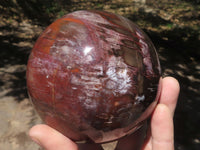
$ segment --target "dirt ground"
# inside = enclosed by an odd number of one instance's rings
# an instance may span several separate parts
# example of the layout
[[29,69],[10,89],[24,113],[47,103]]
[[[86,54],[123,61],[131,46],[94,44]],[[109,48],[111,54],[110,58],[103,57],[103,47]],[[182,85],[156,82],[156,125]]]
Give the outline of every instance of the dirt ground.
[[175,127],[175,144],[176,150],[200,150],[200,130],[199,126],[200,122],[200,59],[200,3],[198,0],[194,1],[184,0],[148,0],[144,1],[132,0],[95,0],[91,1],[79,0],[81,1],[74,0],[68,1],[60,8],[59,12],[53,15],[52,11],[56,11],[56,7],[52,7],[47,9],[45,4],[45,12],[40,15],[34,14],[35,10],[40,10],[40,8],[31,7],[31,9],[24,9],[33,1],[29,0],[23,3],[21,0],[15,1],[9,0],[4,3],[0,3],[0,129],[0,150],[39,150],[40,148],[30,140],[27,134],[29,129],[36,124],[41,123],[41,121],[28,99],[25,79],[26,67],[28,56],[33,45],[39,35],[49,23],[66,13],[77,10],[84,9],[94,9],[110,11],[127,17],[136,23],[149,35],[158,51],[164,76],[172,76],[178,79],[181,86],[181,91],[174,119]]

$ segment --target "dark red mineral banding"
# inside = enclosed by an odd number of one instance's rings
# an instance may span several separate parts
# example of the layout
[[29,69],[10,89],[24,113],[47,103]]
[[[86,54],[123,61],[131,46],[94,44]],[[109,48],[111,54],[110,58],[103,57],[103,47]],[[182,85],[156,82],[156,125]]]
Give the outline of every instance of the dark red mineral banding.
[[133,23],[129,20],[121,16],[106,12],[98,11],[77,11],[64,16],[53,23],[41,34],[31,52],[28,63],[27,72],[27,85],[30,98],[39,114],[46,124],[56,129],[73,140],[77,141],[90,139],[97,143],[100,143],[114,140],[124,136],[134,131],[141,126],[143,121],[151,114],[156,105],[160,91],[158,87],[161,73],[158,57],[155,49],[149,38]]

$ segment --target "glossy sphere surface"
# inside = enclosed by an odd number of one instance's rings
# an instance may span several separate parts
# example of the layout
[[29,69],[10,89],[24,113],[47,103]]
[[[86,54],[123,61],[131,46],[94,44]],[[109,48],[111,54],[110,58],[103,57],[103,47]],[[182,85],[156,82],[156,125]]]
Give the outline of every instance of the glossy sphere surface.
[[29,58],[27,70],[27,84],[30,97],[36,109],[43,120],[49,125],[58,130],[75,141],[85,140],[90,139],[97,143],[105,142],[117,139],[133,132],[142,125],[142,123],[151,113],[155,106],[160,93],[158,89],[160,74],[160,68],[159,61],[154,46],[147,36],[133,23],[129,20],[121,16],[110,13],[99,11],[77,11],[64,16],[57,20],[48,27],[39,38],[33,48]]

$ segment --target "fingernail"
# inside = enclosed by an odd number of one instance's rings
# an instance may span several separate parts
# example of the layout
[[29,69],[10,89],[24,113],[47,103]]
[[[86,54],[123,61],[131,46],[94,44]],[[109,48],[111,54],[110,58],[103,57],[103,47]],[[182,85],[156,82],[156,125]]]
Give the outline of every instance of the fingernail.
[[34,137],[31,137],[32,140],[37,144],[42,147],[42,145],[38,139]]

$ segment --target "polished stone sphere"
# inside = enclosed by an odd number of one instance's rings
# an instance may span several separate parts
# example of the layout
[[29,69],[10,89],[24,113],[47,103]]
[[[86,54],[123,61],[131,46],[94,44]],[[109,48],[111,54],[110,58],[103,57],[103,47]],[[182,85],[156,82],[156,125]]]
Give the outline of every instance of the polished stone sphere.
[[45,123],[59,131],[66,136],[75,141],[87,140],[91,140],[97,143],[112,141],[120,138],[132,133],[143,125],[143,122],[150,116],[156,105],[160,93],[159,82],[161,74],[159,60],[155,49],[152,43],[145,33],[136,25],[129,20],[121,16],[102,11],[77,11],[66,15],[52,23],[41,35],[38,39],[33,48],[28,61],[27,72],[27,85],[30,98],[37,111]]

